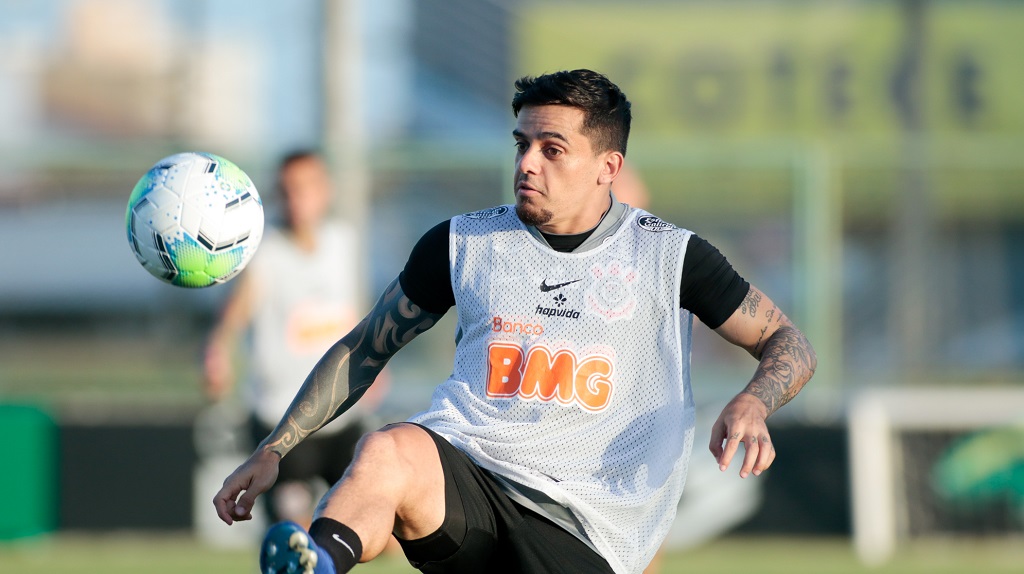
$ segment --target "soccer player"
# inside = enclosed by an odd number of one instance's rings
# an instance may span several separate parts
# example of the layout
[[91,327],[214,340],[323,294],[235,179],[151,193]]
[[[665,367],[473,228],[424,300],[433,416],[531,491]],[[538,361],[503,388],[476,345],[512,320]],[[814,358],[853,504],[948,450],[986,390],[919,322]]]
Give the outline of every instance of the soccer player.
[[759,360],[751,380],[726,406],[713,427],[710,449],[724,472],[744,445],[739,475],[760,475],[776,458],[765,419],[795,396],[813,373],[817,359],[805,337],[766,295],[739,277],[720,253],[694,234],[615,200],[610,190],[623,165],[631,118],[630,104],[618,87],[597,72],[578,70],[522,78],[515,83],[515,204],[458,216],[431,229],[416,244],[405,267],[362,322],[335,345],[312,370],[282,421],[214,497],[215,510],[226,523],[249,518],[254,499],[274,482],[280,462],[296,444],[356,402],[391,356],[455,305],[458,315],[453,374],[436,388],[430,407],[409,420],[365,435],[344,477],[323,497],[309,533],[284,522],[270,527],[261,550],[261,571],[340,573],[377,556],[393,532],[410,562],[424,572],[641,573],[670,527],[682,489],[693,439],[694,405],[688,376],[692,315]]

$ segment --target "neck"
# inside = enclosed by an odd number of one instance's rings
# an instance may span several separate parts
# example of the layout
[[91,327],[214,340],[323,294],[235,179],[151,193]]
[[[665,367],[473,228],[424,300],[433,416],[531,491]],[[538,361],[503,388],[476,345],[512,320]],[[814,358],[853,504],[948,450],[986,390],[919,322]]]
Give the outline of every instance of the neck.
[[609,192],[599,212],[590,211],[581,215],[577,218],[556,223],[551,223],[539,225],[536,228],[543,233],[554,235],[572,235],[584,233],[592,230],[597,227],[605,216],[609,211],[612,205],[612,198]]
[[315,229],[303,228],[301,229],[294,229],[290,230],[291,238],[300,249],[307,252],[311,252],[315,250],[317,246],[317,239]]

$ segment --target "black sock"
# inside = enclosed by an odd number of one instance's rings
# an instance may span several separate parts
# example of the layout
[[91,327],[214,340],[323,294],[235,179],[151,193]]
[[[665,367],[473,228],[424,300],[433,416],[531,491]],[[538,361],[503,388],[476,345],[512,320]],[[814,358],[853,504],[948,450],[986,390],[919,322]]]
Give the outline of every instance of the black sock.
[[362,544],[357,534],[344,524],[329,518],[321,517],[313,521],[309,530],[310,535],[315,543],[326,551],[333,561],[335,566],[336,574],[344,574],[350,571],[358,562],[362,554]]

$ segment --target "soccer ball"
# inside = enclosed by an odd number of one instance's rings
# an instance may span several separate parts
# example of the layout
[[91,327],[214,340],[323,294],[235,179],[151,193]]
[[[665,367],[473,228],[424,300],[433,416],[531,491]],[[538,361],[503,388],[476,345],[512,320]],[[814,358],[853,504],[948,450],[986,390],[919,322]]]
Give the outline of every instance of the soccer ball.
[[226,282],[240,272],[252,258],[262,238],[264,223],[262,202],[250,178],[232,162],[210,153],[188,152],[166,157],[155,164],[136,184],[129,199],[126,214],[127,236],[133,252],[144,268],[157,278],[176,286],[198,288]]

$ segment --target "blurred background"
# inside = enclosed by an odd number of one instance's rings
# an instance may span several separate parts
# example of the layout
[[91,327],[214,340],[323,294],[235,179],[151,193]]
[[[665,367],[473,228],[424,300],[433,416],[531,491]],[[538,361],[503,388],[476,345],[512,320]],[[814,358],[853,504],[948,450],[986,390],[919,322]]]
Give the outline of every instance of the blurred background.
[[[708,239],[800,325],[818,350],[820,369],[806,392],[771,419],[780,459],[762,480],[721,479],[698,437],[687,493],[668,546],[682,560],[699,544],[782,536],[801,549],[819,539],[835,546],[833,560],[861,565],[928,564],[914,549],[935,540],[968,545],[966,565],[1019,550],[1024,531],[1024,252],[1024,3],[995,0],[748,1],[314,0],[259,4],[233,0],[0,0],[0,433],[7,441],[0,483],[0,572],[28,572],[44,547],[76,536],[110,536],[111,547],[137,536],[190,540],[173,553],[247,549],[262,532],[255,526],[228,533],[214,524],[209,499],[249,446],[237,440],[230,405],[210,409],[201,392],[201,346],[230,285],[195,291],[167,286],[148,275],[134,259],[123,229],[126,200],[137,179],[157,160],[178,151],[203,150],[230,158],[253,178],[271,218],[275,216],[274,169],[281,154],[300,146],[324,149],[335,175],[336,215],[361,229],[365,305],[398,274],[419,235],[449,216],[512,201],[512,81],[522,75],[585,67],[606,73],[633,100],[634,122],[628,158],[646,185],[651,211]],[[397,420],[426,405],[432,386],[449,374],[455,321],[450,317],[396,357],[380,420]],[[718,407],[747,382],[755,363],[701,326],[694,326],[694,391],[710,426]],[[38,571],[93,572],[65,566]]]

